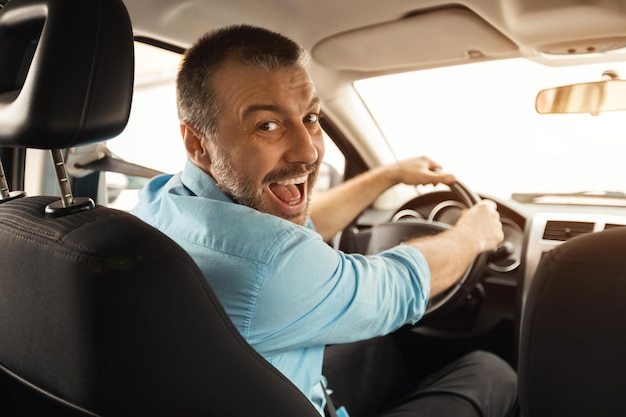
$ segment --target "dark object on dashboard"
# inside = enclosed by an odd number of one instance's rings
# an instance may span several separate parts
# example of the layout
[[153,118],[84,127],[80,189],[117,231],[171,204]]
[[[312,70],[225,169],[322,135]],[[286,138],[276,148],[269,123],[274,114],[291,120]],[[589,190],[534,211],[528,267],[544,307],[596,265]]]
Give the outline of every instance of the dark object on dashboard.
[[505,241],[498,245],[495,249],[488,252],[487,258],[487,262],[491,263],[496,262],[509,257],[514,253],[514,244],[508,241]]
[[571,417],[606,416],[626,416],[626,402],[623,396],[626,384],[626,228],[611,230],[583,235],[570,239],[544,255],[533,278],[523,310],[518,368],[520,403],[524,416],[532,417],[565,416]]

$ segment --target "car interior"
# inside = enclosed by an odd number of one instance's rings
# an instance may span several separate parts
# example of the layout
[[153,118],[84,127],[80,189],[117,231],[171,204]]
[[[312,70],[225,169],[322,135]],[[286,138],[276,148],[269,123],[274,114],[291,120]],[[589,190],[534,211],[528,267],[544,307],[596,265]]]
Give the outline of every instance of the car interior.
[[[626,416],[626,403],[620,395],[626,386],[626,303],[626,187],[621,155],[626,149],[623,132],[626,89],[617,69],[626,66],[626,4],[621,0],[492,0],[316,1],[188,0],[176,2],[145,0],[0,0],[0,307],[0,416],[41,416],[203,415],[208,416],[318,416],[317,411],[294,385],[253,350],[238,333],[194,261],[169,238],[128,213],[139,190],[149,177],[179,171],[183,155],[171,88],[181,53],[208,29],[247,22],[283,33],[303,45],[311,54],[310,70],[323,104],[322,124],[329,149],[319,192],[367,170],[407,157],[431,152],[460,179],[454,186],[393,187],[327,244],[347,253],[373,254],[415,236],[438,233],[452,226],[463,210],[486,198],[496,202],[506,238],[496,251],[481,254],[457,285],[430,302],[424,319],[404,329],[436,355],[483,349],[496,353],[518,370],[521,416]],[[534,66],[551,70],[551,80],[535,85]],[[392,89],[391,81],[409,74],[424,76],[416,91],[405,77]],[[492,89],[532,112],[532,118],[502,98],[490,99]],[[577,79],[564,71],[599,65]],[[523,66],[519,74],[503,67],[486,67],[511,63]],[[525,93],[522,104],[514,93],[518,87]],[[502,183],[514,187],[499,195]],[[400,130],[399,117],[409,123]]]

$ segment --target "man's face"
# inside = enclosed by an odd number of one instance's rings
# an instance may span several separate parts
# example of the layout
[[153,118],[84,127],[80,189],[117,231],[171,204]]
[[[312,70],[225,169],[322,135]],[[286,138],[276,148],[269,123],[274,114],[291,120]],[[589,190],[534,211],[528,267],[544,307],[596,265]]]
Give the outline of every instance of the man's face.
[[213,138],[214,144],[208,144],[211,159],[208,171],[216,180],[219,186],[237,202],[267,213],[275,215],[301,225],[305,223],[308,214],[309,200],[324,152],[323,134],[319,122],[320,104],[315,88],[306,70],[293,68],[271,71],[236,63],[229,63],[215,74],[214,87],[222,107],[221,116],[217,125],[217,135]]

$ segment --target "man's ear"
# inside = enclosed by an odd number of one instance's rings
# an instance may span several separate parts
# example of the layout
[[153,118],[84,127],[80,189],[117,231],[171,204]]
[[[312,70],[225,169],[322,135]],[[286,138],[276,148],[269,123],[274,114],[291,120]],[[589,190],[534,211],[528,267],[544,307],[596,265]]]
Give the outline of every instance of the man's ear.
[[194,128],[185,123],[180,123],[180,129],[182,138],[189,159],[198,166],[207,169],[211,162],[210,155],[205,143],[202,139],[203,136]]

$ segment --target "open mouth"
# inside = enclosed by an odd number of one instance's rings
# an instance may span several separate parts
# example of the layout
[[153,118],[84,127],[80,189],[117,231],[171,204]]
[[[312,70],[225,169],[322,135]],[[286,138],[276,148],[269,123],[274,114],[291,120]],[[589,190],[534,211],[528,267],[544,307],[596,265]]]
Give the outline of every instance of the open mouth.
[[287,206],[296,206],[303,202],[306,196],[305,189],[305,184],[308,176],[305,175],[300,177],[280,181],[270,184],[269,188],[277,199]]

